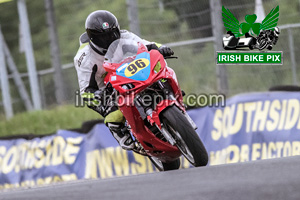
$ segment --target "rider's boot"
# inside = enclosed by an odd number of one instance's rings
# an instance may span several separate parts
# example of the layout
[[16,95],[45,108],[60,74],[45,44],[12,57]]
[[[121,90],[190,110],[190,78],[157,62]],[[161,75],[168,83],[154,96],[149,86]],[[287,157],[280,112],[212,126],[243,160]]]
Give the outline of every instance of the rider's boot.
[[123,123],[115,122],[108,122],[107,125],[113,136],[118,142],[121,147],[126,150],[130,150],[134,149],[135,145],[135,144],[131,135],[128,129],[126,129]]

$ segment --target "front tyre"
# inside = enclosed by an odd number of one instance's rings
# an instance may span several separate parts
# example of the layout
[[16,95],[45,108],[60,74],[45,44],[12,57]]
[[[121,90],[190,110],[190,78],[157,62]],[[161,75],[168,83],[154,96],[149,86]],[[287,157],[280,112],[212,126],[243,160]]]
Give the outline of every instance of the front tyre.
[[190,163],[196,167],[202,166],[206,166],[208,162],[208,155],[206,150],[203,144],[198,135],[194,129],[181,111],[177,107],[173,105],[173,106],[167,108],[162,112],[160,116],[164,126],[176,141],[176,145],[181,152],[186,158]]

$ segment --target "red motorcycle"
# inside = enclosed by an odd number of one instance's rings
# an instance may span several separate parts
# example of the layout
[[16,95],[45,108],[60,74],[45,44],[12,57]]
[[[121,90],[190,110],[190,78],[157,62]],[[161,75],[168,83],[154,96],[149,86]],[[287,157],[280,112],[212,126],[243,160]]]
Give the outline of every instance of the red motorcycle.
[[105,84],[111,86],[114,92],[111,96],[118,95],[116,98],[120,109],[126,119],[126,128],[130,130],[135,139],[135,147],[133,151],[142,155],[148,156],[152,163],[161,171],[177,169],[181,166],[179,157],[182,155],[193,165],[197,167],[206,165],[208,161],[208,156],[205,148],[203,144],[195,130],[197,128],[195,124],[185,111],[185,107],[183,103],[183,96],[174,71],[168,67],[164,57],[156,50],[152,50],[148,51],[147,47],[142,44],[132,40],[124,39],[120,39],[113,42],[110,46],[105,56],[104,68],[108,73],[105,78]]

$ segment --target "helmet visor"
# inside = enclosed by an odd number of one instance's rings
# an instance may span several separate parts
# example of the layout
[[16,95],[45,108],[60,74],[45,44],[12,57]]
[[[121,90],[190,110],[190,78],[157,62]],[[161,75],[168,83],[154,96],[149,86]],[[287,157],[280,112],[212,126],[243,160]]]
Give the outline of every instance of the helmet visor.
[[91,41],[99,47],[106,49],[108,49],[109,45],[114,41],[120,38],[120,32],[118,28],[116,28],[111,30],[103,32],[94,31],[90,31],[91,39]]

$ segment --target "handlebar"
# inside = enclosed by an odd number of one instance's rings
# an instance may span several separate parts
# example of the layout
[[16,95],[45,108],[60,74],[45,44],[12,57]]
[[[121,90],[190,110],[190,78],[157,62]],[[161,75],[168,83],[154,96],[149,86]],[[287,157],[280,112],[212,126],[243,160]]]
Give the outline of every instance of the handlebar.
[[168,56],[164,57],[164,59],[178,59],[178,57],[176,56]]

